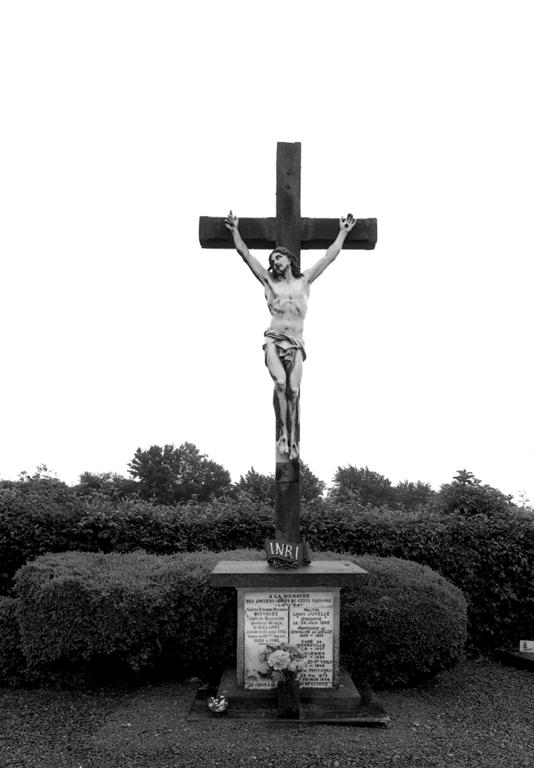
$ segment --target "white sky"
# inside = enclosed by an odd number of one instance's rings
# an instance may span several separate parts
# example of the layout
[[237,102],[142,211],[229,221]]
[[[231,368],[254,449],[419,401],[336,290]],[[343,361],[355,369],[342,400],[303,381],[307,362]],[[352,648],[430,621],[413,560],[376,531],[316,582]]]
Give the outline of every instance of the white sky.
[[[307,355],[302,390],[302,458],[318,476],[329,483],[338,465],[368,466],[396,481],[424,480],[437,489],[463,467],[507,493],[523,491],[534,501],[532,392],[534,123],[531,110],[534,58],[528,2],[383,2],[250,2],[75,2],[7,0],[0,7],[0,109],[1,401],[0,476],[10,479],[43,463],[69,483],[83,471],[123,473],[138,446],[189,441],[231,471],[234,481],[251,466],[266,473],[274,470],[272,387],[260,350],[269,317],[261,288],[234,251],[203,251],[198,243],[198,216],[224,216],[230,207],[241,216],[274,216],[276,141],[302,142],[302,216],[332,217],[347,213],[379,219],[376,250],[345,252],[313,287],[305,332]],[[302,257],[304,269],[322,253],[308,250]]]

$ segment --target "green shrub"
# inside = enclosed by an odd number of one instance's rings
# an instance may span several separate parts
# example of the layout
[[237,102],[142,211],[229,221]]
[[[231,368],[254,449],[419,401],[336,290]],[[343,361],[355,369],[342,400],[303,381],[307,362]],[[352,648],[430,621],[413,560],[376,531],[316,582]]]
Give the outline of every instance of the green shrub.
[[17,482],[5,481],[0,482],[0,591],[5,593],[9,590],[12,578],[17,569],[28,560],[48,551],[62,551],[83,546],[78,541],[79,524],[84,514],[84,505],[71,488],[57,480],[38,476]]
[[438,570],[463,591],[468,602],[469,631],[469,645],[472,649],[486,651],[505,645],[516,646],[520,636],[530,636],[529,630],[534,630],[534,527],[530,521],[517,517],[499,516],[486,517],[481,515],[466,518],[461,515],[453,515],[439,543],[439,550],[422,552],[417,559]]
[[[113,670],[114,675],[182,677],[193,675],[215,679],[223,667],[235,661],[236,602],[234,589],[215,589],[208,585],[208,575],[220,559],[264,559],[262,551],[243,550],[219,553],[186,553],[170,556],[156,556],[143,553],[114,554],[72,553],[44,556],[20,569],[16,579],[21,641],[29,672],[41,679],[63,682],[100,681]],[[361,558],[357,561],[371,571],[370,585],[359,590],[344,590],[341,603],[342,650],[350,669],[376,683],[388,685],[423,679],[452,665],[460,658],[465,638],[465,603],[459,591],[428,568],[397,560]],[[331,553],[324,557],[340,559]]]
[[431,677],[443,670],[453,667],[462,657],[467,635],[467,606],[462,592],[430,568],[398,558],[382,558],[365,555],[357,558],[357,563],[372,574],[368,584],[363,587],[345,589],[342,598],[341,621],[341,653],[348,668],[357,680],[368,680],[373,686],[410,685]]
[[412,560],[431,567],[462,590],[468,602],[468,616],[469,648],[485,652],[506,644],[516,645],[521,634],[534,630],[534,524],[532,520],[518,515],[474,515],[469,517],[451,513],[444,515],[434,512],[404,513],[381,509],[354,510],[347,506],[323,503],[307,510],[302,517],[302,529],[314,549],[343,550],[357,556],[368,554]]
[[274,523],[274,513],[272,509],[246,498],[237,501],[223,500],[207,503],[193,502],[171,507],[159,506],[143,500],[127,500],[117,503],[102,495],[95,494],[85,498],[79,497],[65,485],[59,498],[51,493],[51,483],[44,481],[34,483],[11,483],[9,488],[0,486],[0,594],[9,592],[14,574],[23,564],[44,553],[72,550],[110,552],[129,552],[141,549],[158,554],[168,554],[173,552],[206,550],[218,551],[249,546],[262,546],[264,539],[272,534]]
[[207,552],[201,556],[187,553],[177,556],[156,556],[141,552],[122,554],[68,552],[63,554],[45,555],[23,567],[16,576],[15,586],[19,601],[19,621],[22,649],[30,672],[44,679],[76,682],[98,680],[113,671],[114,677],[135,677],[150,670],[181,677],[208,671],[222,663],[221,654],[226,654],[232,627],[224,618],[233,614],[232,596],[213,589],[207,583],[207,575],[217,562],[217,557]]
[[0,685],[17,685],[24,681],[25,660],[22,653],[20,637],[17,619],[17,601],[11,598],[0,596]]
[[[517,514],[465,515],[452,512],[445,514],[430,510],[414,513],[369,508],[323,500],[303,509],[301,515],[301,530],[315,551],[345,551],[355,555],[368,554],[412,560],[429,566],[443,575],[463,591],[468,602],[469,628],[469,647],[478,651],[487,651],[505,644],[515,645],[521,636],[531,636],[534,629],[534,522]],[[270,507],[244,497],[203,503],[192,502],[174,507],[157,506],[145,501],[127,500],[117,504],[98,494],[82,500],[57,481],[34,481],[0,485],[0,590],[8,593],[14,573],[22,564],[43,553],[66,550],[131,552],[139,549],[158,554],[207,550],[214,552],[250,546],[260,548],[273,531],[274,513]]]

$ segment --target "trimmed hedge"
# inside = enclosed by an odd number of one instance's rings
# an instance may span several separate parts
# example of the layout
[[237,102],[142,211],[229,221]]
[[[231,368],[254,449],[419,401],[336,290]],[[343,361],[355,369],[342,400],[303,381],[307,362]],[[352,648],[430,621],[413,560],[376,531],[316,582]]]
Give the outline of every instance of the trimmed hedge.
[[[418,514],[359,508],[352,505],[323,501],[301,511],[301,529],[314,550],[344,551],[358,556],[365,553],[412,560],[433,568],[462,589],[469,603],[469,648],[479,651],[487,651],[508,644],[516,646],[518,638],[534,634],[534,521],[514,514],[477,515],[441,514],[427,510]],[[103,496],[82,500],[68,487],[50,480],[0,487],[0,591],[9,592],[14,572],[28,560],[46,552],[73,550],[111,552],[126,552],[140,549],[159,554],[200,550],[220,551],[250,546],[261,547],[265,538],[273,535],[274,511],[244,496],[237,500],[221,500],[211,503],[192,502],[176,507],[159,507],[146,502],[128,500],[115,505]]]
[[48,552],[78,551],[129,552],[141,549],[158,554],[204,550],[219,551],[252,546],[262,546],[264,539],[272,534],[274,523],[274,511],[244,496],[241,502],[220,500],[212,503],[192,502],[178,506],[166,507],[139,500],[130,500],[114,503],[105,497],[95,495],[87,499],[79,497],[67,486],[42,479],[39,483],[12,483],[7,487],[0,487],[0,593],[10,592],[14,574],[26,562]]
[[138,552],[124,554],[68,552],[41,557],[20,569],[15,580],[15,590],[18,597],[18,618],[22,649],[29,673],[44,680],[77,683],[111,679],[134,678],[158,669],[181,678],[218,668],[229,643],[233,625],[226,626],[228,616],[232,614],[231,595],[224,595],[207,585],[207,575],[217,562],[217,555],[208,553],[159,556]]
[[318,546],[324,546],[341,533],[344,550],[354,555],[371,554],[412,560],[428,566],[440,573],[463,591],[468,603],[468,617],[469,648],[479,651],[488,651],[510,643],[515,647],[520,636],[531,636],[534,631],[534,524],[532,520],[513,515],[487,517],[482,515],[467,517],[457,514],[440,515],[436,513],[403,514],[386,510],[365,510],[348,517],[346,510],[332,508],[329,516],[319,514],[308,516],[308,538]]
[[16,599],[0,596],[0,683],[10,685],[18,685],[25,681],[25,669],[26,665],[21,646],[21,642],[17,617],[18,604]]
[[[28,673],[33,679],[62,683],[99,682],[111,676],[139,679],[145,676],[184,677],[195,675],[216,680],[221,670],[235,659],[236,604],[234,589],[216,589],[208,586],[208,575],[219,559],[264,559],[263,552],[243,550],[220,553],[187,553],[171,556],[155,556],[140,552],[125,554],[68,553],[44,556],[23,567],[16,576],[20,637]],[[428,568],[402,560],[362,557],[357,562],[372,573],[369,586],[343,591],[341,604],[342,654],[355,677],[369,679],[376,685],[405,684],[421,680],[453,665],[461,658],[466,636],[466,604],[461,592]],[[327,553],[320,558],[339,559],[337,554]]]
[[467,604],[461,591],[430,568],[406,560],[365,555],[354,559],[373,576],[364,588],[350,588],[343,592],[341,615],[341,652],[347,666],[357,679],[363,679],[378,687],[414,684],[456,664],[462,656],[467,637]]
[[74,549],[92,549],[84,544],[81,523],[87,513],[87,507],[69,486],[59,481],[47,478],[39,479],[33,478],[19,482],[4,481],[0,482],[0,592],[7,593],[10,589],[13,576],[24,563],[46,552]]

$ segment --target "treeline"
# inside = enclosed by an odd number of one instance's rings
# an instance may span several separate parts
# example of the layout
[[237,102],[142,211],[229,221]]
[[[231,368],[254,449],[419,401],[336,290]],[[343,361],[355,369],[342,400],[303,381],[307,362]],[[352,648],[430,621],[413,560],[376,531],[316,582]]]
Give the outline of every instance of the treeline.
[[[129,499],[139,499],[159,505],[172,506],[191,501],[199,502],[237,498],[245,495],[257,503],[274,506],[275,496],[274,475],[258,473],[252,466],[236,483],[232,483],[230,474],[224,467],[200,452],[194,444],[185,442],[178,447],[171,444],[151,446],[147,449],[138,448],[128,466],[130,477],[125,477],[115,473],[100,473],[84,472],[72,490],[78,497],[101,497],[115,503]],[[326,484],[316,476],[306,464],[301,463],[300,484],[301,499],[304,504],[325,500],[353,504],[358,507],[386,508],[395,510],[415,511],[428,508],[445,512],[459,512],[466,515],[511,512],[518,509],[512,502],[512,497],[482,482],[466,469],[459,470],[451,482],[442,485],[439,491],[434,491],[429,484],[421,481],[403,481],[395,485],[383,475],[366,467],[339,466],[334,476],[332,487],[325,493]],[[53,480],[43,466],[33,475],[22,473],[19,481],[0,481],[0,487],[16,487],[30,481]],[[524,504],[522,510],[532,511]]]

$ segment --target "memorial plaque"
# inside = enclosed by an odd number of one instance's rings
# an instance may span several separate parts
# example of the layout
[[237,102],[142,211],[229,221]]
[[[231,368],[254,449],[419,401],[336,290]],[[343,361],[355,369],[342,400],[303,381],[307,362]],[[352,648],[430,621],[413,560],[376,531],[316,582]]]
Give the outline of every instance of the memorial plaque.
[[269,667],[260,657],[268,645],[274,646],[284,643],[301,647],[306,655],[306,669],[298,676],[302,687],[317,688],[333,688],[337,683],[338,634],[337,630],[339,589],[306,591],[294,590],[274,591],[243,591],[242,606],[244,672],[243,677],[245,689],[269,689],[275,686],[269,674]]

